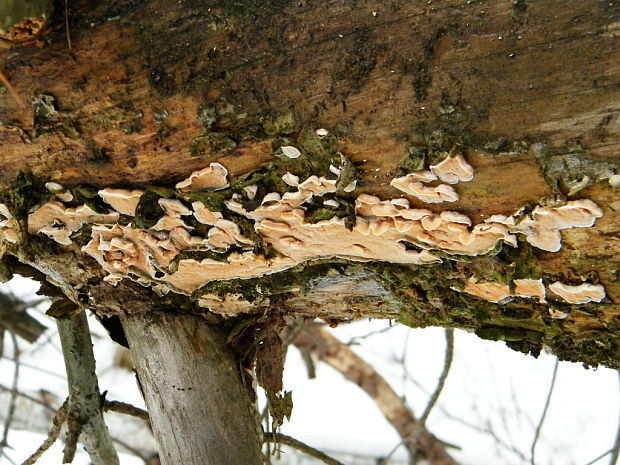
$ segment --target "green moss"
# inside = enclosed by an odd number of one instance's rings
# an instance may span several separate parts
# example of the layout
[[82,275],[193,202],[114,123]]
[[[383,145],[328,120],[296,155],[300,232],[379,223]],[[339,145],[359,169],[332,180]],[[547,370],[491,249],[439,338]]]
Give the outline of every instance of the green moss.
[[155,225],[165,213],[161,206],[159,205],[158,201],[161,197],[160,195],[152,190],[147,189],[141,197],[136,208],[134,224],[137,228],[147,229]]
[[217,155],[217,154],[234,148],[237,146],[237,142],[227,134],[218,132],[212,132],[194,139],[190,143],[190,154],[192,157]]
[[69,113],[57,110],[56,105],[56,100],[54,96],[47,94],[39,94],[33,99],[34,109],[34,116],[33,133],[35,138],[41,137],[47,134],[55,132],[60,132],[67,137],[72,139],[76,139],[80,138],[80,134],[73,119]]
[[262,118],[262,126],[266,134],[270,136],[279,135],[286,135],[291,134],[297,130],[298,128],[293,110],[288,110],[290,111],[275,115],[267,115]]

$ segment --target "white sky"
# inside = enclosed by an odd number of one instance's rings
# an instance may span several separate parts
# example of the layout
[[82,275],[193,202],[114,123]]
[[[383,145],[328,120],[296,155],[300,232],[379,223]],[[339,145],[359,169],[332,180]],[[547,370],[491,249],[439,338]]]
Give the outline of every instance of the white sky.
[[[501,342],[484,341],[463,331],[455,331],[455,359],[444,390],[428,421],[428,427],[438,438],[463,448],[452,453],[462,465],[507,465],[529,463],[530,444],[549,388],[554,361],[554,356],[542,354],[538,360],[510,350]],[[361,390],[324,364],[317,364],[317,379],[308,379],[303,361],[295,349],[291,349],[287,361],[284,384],[286,390],[293,390],[294,406],[292,421],[284,425],[281,431],[320,449],[380,457],[385,455],[399,443],[399,438],[372,402]],[[584,465],[613,446],[619,418],[618,374],[610,369],[587,370],[579,365],[561,361],[555,389],[537,450],[537,465]],[[361,340],[353,349],[377,369],[407,401],[417,414],[421,413],[442,369],[445,343],[444,330],[437,328],[414,330],[398,325],[388,331]],[[20,340],[24,353],[23,360],[59,375],[55,376],[22,366],[19,388],[31,392],[43,388],[56,393],[63,398],[66,394],[62,359],[57,343],[36,349]],[[111,368],[114,348],[104,331],[95,321],[91,321],[101,390],[109,390],[109,398],[142,405],[132,373]],[[8,440],[13,449],[5,450],[17,464],[37,448],[44,437],[22,432],[12,432]],[[334,332],[343,341],[381,329],[390,323],[383,321],[365,321],[337,328]],[[42,465],[61,464],[62,445],[57,443],[38,463]],[[505,446],[500,446],[486,434],[482,434],[462,425],[461,421],[492,429]],[[12,362],[3,359],[0,363],[0,384],[9,385],[12,377]],[[21,279],[11,285],[14,292],[29,296],[37,286]],[[132,457],[122,456],[121,464],[128,465],[143,463]],[[400,360],[404,354],[411,379],[407,380]],[[526,463],[508,450],[511,446],[526,456]],[[73,462],[78,465],[90,463],[83,453]],[[11,357],[11,345],[5,340],[5,356]],[[52,320],[43,317],[50,331],[56,326]],[[11,464],[6,458],[0,458],[0,465]],[[404,459],[404,453],[400,450],[394,457]],[[608,456],[596,464],[609,464]]]

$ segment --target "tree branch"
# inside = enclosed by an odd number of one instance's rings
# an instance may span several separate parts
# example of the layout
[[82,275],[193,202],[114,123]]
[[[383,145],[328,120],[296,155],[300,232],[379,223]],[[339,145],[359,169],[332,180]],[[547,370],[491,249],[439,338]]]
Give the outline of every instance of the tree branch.
[[[609,465],[614,465],[617,463],[620,453],[620,425],[619,423],[618,427],[614,445],[612,449],[612,455],[610,459]],[[620,382],[620,372],[618,373],[619,379]]]
[[123,414],[135,417],[150,422],[149,415],[147,411],[134,406],[130,404],[118,401],[105,401],[103,408],[104,411],[112,411]]
[[19,371],[20,364],[19,355],[19,348],[16,336],[11,331],[10,333],[13,344],[13,348],[14,352],[13,357],[14,364],[13,381],[10,393],[10,398],[9,405],[5,421],[2,439],[0,442],[0,454],[4,452],[4,448],[7,444],[8,436],[14,416],[18,389]]
[[67,439],[65,443],[65,451],[64,464],[72,459],[78,439],[83,433],[83,443],[94,465],[118,465],[119,460],[103,418],[101,397],[95,372],[95,362],[92,350],[92,344],[86,315],[83,311],[72,317],[57,321],[58,329],[64,356],[69,389],[69,398],[67,418],[68,426]]
[[[385,417],[397,431],[410,452],[414,450],[407,441],[418,425],[418,421],[408,407],[386,381],[374,369],[351,350],[349,346],[345,345],[325,329],[311,323],[299,335],[294,343],[298,349],[311,351],[321,360],[340,372],[347,379],[355,383],[373,399]],[[422,455],[428,460],[431,465],[458,465],[446,451],[443,444],[422,426],[419,438],[419,445]]]
[[446,343],[446,347],[445,352],[444,365],[435,390],[431,396],[427,405],[417,425],[411,438],[410,437],[411,446],[415,448],[410,460],[413,465],[417,463],[418,450],[417,446],[419,439],[421,428],[425,426],[427,420],[442,391],[451,367],[454,351],[454,329],[445,329]]
[[535,450],[540,434],[550,403],[551,398],[555,385],[559,364],[559,360],[560,359],[556,358],[552,376],[551,382],[545,403],[541,417],[536,429],[534,437],[532,443],[530,453],[530,464],[535,465]]
[[67,418],[67,412],[68,398],[58,410],[55,415],[52,422],[52,427],[49,432],[47,437],[38,449],[21,464],[24,465],[33,465],[42,455],[46,451],[51,447],[58,438],[60,434],[62,426]]
[[28,307],[25,303],[14,297],[0,292],[0,326],[14,333],[30,343],[34,343],[47,328],[34,318],[27,313],[24,309]]
[[327,455],[321,451],[310,446],[294,438],[280,433],[266,432],[263,440],[266,442],[270,442],[284,444],[303,452],[308,455],[321,461],[328,465],[344,465],[343,463]]

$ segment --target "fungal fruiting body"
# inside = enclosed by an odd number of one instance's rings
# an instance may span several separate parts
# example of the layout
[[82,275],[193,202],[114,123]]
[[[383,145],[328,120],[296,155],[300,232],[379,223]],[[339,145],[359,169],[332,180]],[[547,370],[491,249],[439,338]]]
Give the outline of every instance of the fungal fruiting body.
[[[561,245],[561,229],[590,226],[603,212],[590,200],[575,200],[558,207],[535,207],[530,215],[510,216],[495,215],[476,225],[463,213],[447,210],[436,213],[424,208],[412,208],[408,199],[402,197],[385,200],[366,194],[357,195],[352,211],[341,217],[337,214],[343,200],[338,198],[342,173],[346,170],[346,160],[342,159],[340,167],[332,165],[324,176],[312,175],[304,179],[292,172],[286,172],[281,179],[289,188],[289,192],[269,192],[258,198],[259,188],[254,183],[228,195],[221,208],[209,208],[196,194],[221,190],[229,187],[227,168],[218,163],[213,163],[176,184],[176,192],[156,200],[163,213],[152,226],[140,229],[135,222],[118,224],[120,215],[134,216],[144,191],[109,188],[99,190],[99,195],[110,208],[109,212],[99,213],[84,205],[69,209],[56,199],[48,202],[29,215],[28,232],[32,234],[43,233],[65,246],[72,243],[71,236],[86,224],[92,225],[90,242],[81,249],[95,258],[108,273],[106,281],[115,284],[125,277],[154,288],[157,293],[174,292],[190,294],[211,281],[258,277],[288,269],[306,261],[336,257],[356,261],[382,261],[402,264],[423,265],[441,262],[440,254],[474,256],[488,254],[501,242],[517,247],[517,234],[524,235],[530,244],[544,250],[558,250]],[[393,186],[429,202],[459,199],[451,185],[473,180],[473,169],[460,154],[448,157],[428,170],[415,172],[392,181]],[[507,284],[468,282],[465,291],[480,298],[500,303],[514,296],[527,296],[544,303],[546,294],[541,280],[515,280],[512,292]],[[0,229],[8,241],[17,240],[15,222],[6,206],[0,205]],[[309,208],[318,201],[333,216],[324,220],[312,222],[308,218]],[[254,235],[275,252],[268,257],[258,254]],[[297,158],[302,153],[294,146],[282,146],[279,151],[286,157]],[[357,185],[353,181],[344,186],[344,192],[352,192]],[[566,290],[549,288],[563,299]],[[219,302],[220,306],[231,306],[233,302]],[[436,186],[428,186],[432,182],[441,182]]]
[[[557,300],[570,304],[584,304],[592,302],[601,302],[606,296],[604,287],[599,284],[584,283],[577,285],[570,285],[557,281],[549,284],[546,288],[542,279],[515,279],[512,283],[515,291],[511,291],[508,284],[496,282],[484,282],[480,283],[472,276],[466,284],[462,291],[480,299],[495,303],[507,302],[512,297],[536,298],[540,303],[547,303],[547,288]],[[567,314],[556,309],[549,308],[550,316],[555,319],[566,319]]]

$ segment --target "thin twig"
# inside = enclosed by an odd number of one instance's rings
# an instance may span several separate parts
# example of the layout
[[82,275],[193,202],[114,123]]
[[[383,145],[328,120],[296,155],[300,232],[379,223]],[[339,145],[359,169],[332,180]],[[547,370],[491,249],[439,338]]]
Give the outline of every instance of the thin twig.
[[0,456],[4,456],[9,462],[12,465],[17,465],[17,464],[10,456],[5,453],[7,452],[2,451],[2,454],[1,452]]
[[66,36],[69,51],[72,51],[72,44],[70,34],[69,24],[68,5],[68,0],[64,0],[64,9]]
[[555,385],[559,364],[559,360],[560,359],[556,358],[553,371],[551,382],[545,403],[541,417],[537,426],[530,450],[530,465],[535,465],[535,450],[540,434],[543,425],[550,403],[551,398]]
[[[620,454],[620,421],[619,424],[618,428],[614,445],[612,449],[612,455],[610,459],[609,465],[616,465],[617,462]],[[620,383],[620,372],[618,372],[619,380]]]
[[443,389],[452,364],[454,352],[454,330],[450,328],[445,330],[446,342],[445,357],[443,369],[438,382],[437,386],[426,407],[425,410],[419,420],[421,425],[424,425],[436,403]]
[[83,311],[70,318],[56,321],[63,351],[69,391],[69,402],[67,420],[68,431],[63,456],[64,463],[70,462],[74,454],[78,439],[81,435],[83,443],[94,465],[118,465],[119,460],[103,418],[100,393],[97,379],[91,338],[86,315]]
[[[25,362],[21,362],[20,364],[22,368],[26,368],[34,370],[63,380],[67,378],[61,374],[44,369],[35,365],[30,364]],[[10,359],[9,357],[3,356],[2,359]]]
[[131,446],[122,440],[119,439],[115,437],[112,437],[112,441],[126,449],[130,453],[144,461],[146,463],[148,463],[148,457],[147,457],[139,450]]
[[149,415],[147,411],[134,406],[128,403],[117,401],[105,401],[103,408],[104,411],[113,411],[118,413],[127,415],[135,417],[146,421],[150,421]]
[[10,391],[10,398],[9,405],[5,421],[3,435],[0,444],[0,452],[4,452],[4,448],[8,445],[8,436],[15,412],[16,400],[18,396],[18,386],[20,362],[19,357],[19,348],[17,339],[13,332],[9,332],[12,340],[14,353],[13,356],[14,367],[12,387]]
[[438,380],[437,385],[428,402],[423,413],[411,434],[408,438],[405,438],[395,446],[381,462],[383,464],[387,464],[388,461],[396,451],[400,447],[407,442],[410,444],[409,450],[411,451],[410,463],[413,464],[417,463],[418,449],[417,444],[421,433],[429,416],[441,393],[450,370],[453,358],[454,350],[454,334],[453,329],[445,329],[446,342],[446,346],[443,369]]
[[344,465],[343,463],[308,445],[298,440],[284,434],[271,432],[267,431],[264,435],[264,441],[278,443],[286,445],[296,449],[329,465]]
[[10,82],[1,69],[0,72],[0,81],[7,89],[13,98],[17,103],[22,108],[26,106],[24,101],[14,87]]
[[354,336],[347,342],[343,344],[347,345],[353,345],[358,344],[358,340],[359,341],[369,338],[376,335],[382,334],[391,330],[397,326],[395,325],[390,325],[383,328],[376,330],[370,332],[359,336]]
[[46,451],[52,446],[59,436],[63,425],[67,417],[67,412],[68,398],[58,410],[53,418],[52,427],[47,437],[38,449],[28,458],[21,465],[33,465],[42,455]]

